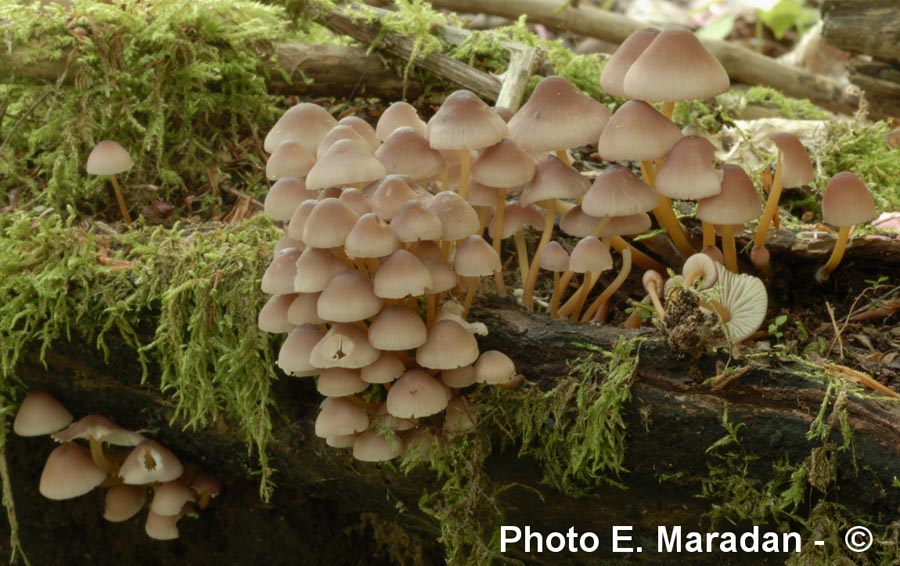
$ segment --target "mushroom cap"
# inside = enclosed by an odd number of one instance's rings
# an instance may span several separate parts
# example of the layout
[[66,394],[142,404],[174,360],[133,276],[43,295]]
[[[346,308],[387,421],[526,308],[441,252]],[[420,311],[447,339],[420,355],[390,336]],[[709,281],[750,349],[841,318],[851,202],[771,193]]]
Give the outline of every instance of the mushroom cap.
[[305,249],[306,244],[303,240],[303,234],[307,220],[312,211],[317,205],[319,201],[316,199],[306,199],[299,204],[295,209],[288,222],[287,229],[287,236],[303,243],[301,250]]
[[179,538],[179,531],[177,526],[177,522],[180,518],[180,514],[172,516],[165,516],[161,515],[149,510],[145,524],[145,533],[151,538],[155,540],[174,540]]
[[825,190],[822,202],[822,211],[825,222],[837,226],[851,226],[875,219],[876,213],[873,200],[869,191],[863,182],[855,174],[845,171],[837,174],[830,180]]
[[410,127],[402,127],[395,130],[374,153],[375,157],[383,164],[388,174],[397,174],[406,175],[417,181],[427,181],[440,175],[445,167],[444,159],[439,151],[431,148],[428,141],[418,132]]
[[494,272],[502,270],[501,260],[498,254],[480,235],[467,236],[457,248],[454,257],[453,265],[457,274],[463,277],[478,277],[491,276]]
[[458,90],[449,95],[435,114],[426,125],[426,136],[432,148],[456,150],[484,148],[493,145],[509,135],[509,131],[506,122],[472,92],[465,90]]
[[516,370],[513,362],[505,353],[495,350],[489,350],[480,355],[474,366],[476,383],[499,384],[503,384],[511,382],[516,377]]
[[344,242],[345,252],[349,258],[379,258],[387,256],[400,248],[400,242],[396,234],[385,221],[378,217],[377,213],[371,212],[361,216],[348,234]]
[[393,351],[403,351],[417,348],[426,342],[427,336],[427,329],[425,323],[419,315],[413,312],[405,305],[392,305],[382,310],[373,321],[369,329],[369,341],[372,346],[380,350]]
[[146,440],[136,446],[123,462],[118,474],[125,484],[136,485],[158,482],[164,482],[174,480],[181,476],[183,469],[180,460],[168,449],[156,441]]
[[328,398],[321,406],[321,410],[317,417],[315,424],[315,435],[321,438],[349,435],[366,430],[369,425],[369,419],[364,410],[349,398],[343,397],[339,398]]
[[399,175],[388,175],[366,188],[372,210],[383,220],[388,221],[392,220],[395,214],[410,200],[416,200],[418,196],[415,189],[420,187],[411,181],[408,177]]
[[624,79],[627,72],[633,63],[654,39],[659,34],[659,30],[652,28],[645,28],[634,31],[625,39],[608,60],[601,74],[600,85],[603,90],[612,95],[621,98],[630,98],[625,94],[624,85]]
[[[505,239],[514,236],[516,232],[528,226],[537,229],[543,228],[544,216],[535,207],[522,205],[518,203],[507,203],[504,212],[503,232],[500,239]],[[492,219],[488,227],[488,233],[491,238],[495,238],[495,223]]]
[[293,177],[281,177],[274,183],[265,196],[264,205],[264,213],[270,218],[277,221],[289,221],[297,208],[302,203],[306,200],[316,198],[315,192],[307,191],[304,179]]
[[337,124],[324,136],[317,146],[316,154],[316,159],[320,159],[329,148],[336,142],[342,140],[350,140],[356,143],[360,146],[370,151],[374,151],[376,149],[371,147],[367,141],[353,128],[347,125]]
[[662,195],[675,199],[696,200],[721,193],[722,171],[714,168],[715,148],[707,139],[700,136],[686,136],[676,142],[669,152],[664,162],[660,167],[655,178],[655,189]]
[[527,101],[509,121],[510,137],[522,148],[528,151],[539,152],[572,148],[595,143],[611,115],[610,111],[604,106],[579,90],[562,76],[547,76],[540,81]]
[[565,234],[576,237],[581,238],[593,235],[600,221],[599,217],[590,215],[585,212],[582,205],[576,205],[560,217],[559,223],[559,227]]
[[356,116],[352,115],[343,118],[338,121],[338,125],[345,125],[350,127],[355,130],[358,135],[365,141],[371,151],[375,151],[380,146],[380,141],[374,128],[365,120]]
[[369,384],[361,379],[361,374],[359,369],[340,368],[329,368],[324,370],[320,373],[316,383],[317,391],[322,395],[326,397],[343,397],[356,394],[361,392],[368,388]]
[[48,499],[59,500],[74,498],[87,493],[102,483],[106,477],[106,473],[95,464],[89,451],[77,444],[70,442],[66,442],[54,449],[49,456],[43,469],[39,485],[39,492]]
[[443,429],[445,433],[460,433],[472,430],[475,426],[475,419],[464,398],[460,397],[455,397],[449,401],[446,411]]
[[380,352],[369,344],[367,331],[354,324],[344,323],[339,323],[332,326],[310,353],[310,362],[313,366],[324,369],[335,367],[357,369],[367,366],[376,361]]
[[281,347],[276,364],[283,371],[289,375],[298,376],[307,376],[319,374],[319,370],[310,360],[311,352],[324,336],[324,332],[317,326],[310,324],[303,324],[293,329],[288,335]]
[[552,199],[578,198],[584,195],[590,186],[590,181],[572,168],[566,165],[554,155],[550,155],[538,162],[533,179],[524,188],[519,200],[522,205],[526,205]]
[[353,450],[353,457],[357,460],[367,462],[376,462],[392,460],[403,454],[405,446],[402,438],[395,434],[383,434],[376,430],[368,430],[356,436],[352,446]]
[[472,179],[486,186],[501,188],[510,188],[522,185],[531,180],[535,171],[535,161],[527,154],[510,138],[505,138],[498,143],[482,150],[477,159],[472,163],[471,174]]
[[436,213],[430,210],[421,202],[417,200],[410,200],[399,209],[390,222],[390,227],[396,234],[400,242],[408,243],[441,239],[443,232],[443,226],[440,219]]
[[320,248],[307,248],[294,262],[295,274],[291,291],[301,293],[317,293],[323,291],[332,278],[338,274],[349,269],[347,265],[327,250]]
[[580,240],[573,249],[570,256],[569,270],[578,273],[586,273],[590,272],[597,273],[611,269],[613,266],[612,258],[607,244],[592,236],[588,236]]
[[796,135],[789,133],[780,133],[770,136],[770,140],[776,145],[781,154],[781,175],[782,185],[787,188],[799,187],[811,183],[815,177],[815,173],[807,151]]
[[102,140],[92,150],[87,159],[86,170],[88,174],[95,175],[113,175],[130,170],[135,165],[128,152],[117,142],[110,140]]
[[267,268],[262,276],[261,285],[261,289],[264,293],[275,295],[288,294],[294,292],[294,288],[295,278],[297,271],[296,263],[304,251],[294,248],[287,248],[282,250],[274,257],[272,262]]
[[403,101],[398,101],[391,104],[382,114],[379,118],[376,125],[376,134],[379,140],[385,141],[395,130],[404,127],[409,127],[421,135],[425,136],[426,124],[419,116],[416,109],[411,105]]
[[416,350],[416,362],[424,368],[440,370],[450,370],[474,363],[478,357],[478,344],[471,332],[459,323],[449,319],[437,321],[429,332],[426,342]]
[[109,488],[105,496],[104,515],[104,519],[111,522],[122,522],[127,520],[136,515],[143,507],[146,501],[147,489],[145,486],[130,485],[116,485]]
[[310,211],[303,228],[303,241],[309,248],[333,248],[343,246],[347,236],[360,216],[349,206],[344,202],[336,198],[326,198],[319,201]]
[[299,143],[291,141],[285,141],[279,145],[269,157],[266,163],[266,178],[274,181],[286,177],[303,178],[308,174],[316,161],[314,155],[308,151]]
[[415,255],[404,249],[398,249],[384,261],[373,279],[375,294],[380,297],[387,299],[402,299],[408,296],[423,296],[429,288],[434,285],[428,269]]
[[311,168],[306,178],[307,190],[317,190],[340,186],[368,184],[386,175],[385,167],[372,155],[367,146],[345,139],[334,142]]
[[538,258],[541,269],[554,272],[562,272],[568,270],[569,262],[569,254],[561,244],[557,241],[551,241],[542,249]]
[[392,384],[387,396],[386,403],[388,412],[395,417],[404,419],[426,417],[438,413],[447,407],[448,399],[441,382],[419,368],[408,371]]
[[682,136],[681,130],[647,103],[639,100],[630,100],[617,109],[600,135],[597,146],[598,152],[605,161],[645,161],[659,158],[666,154]]
[[445,241],[453,241],[463,239],[479,232],[480,226],[478,215],[472,206],[456,193],[451,191],[442,191],[427,201],[425,207],[438,217],[442,226],[442,231],[439,239]]
[[317,299],[317,314],[322,320],[341,323],[361,321],[376,316],[383,306],[383,300],[375,295],[373,285],[365,275],[355,270],[348,270],[337,274],[331,279]]
[[[314,325],[323,324],[327,322],[318,316],[318,298],[321,293],[296,293],[289,307],[286,315],[289,323],[296,326],[297,325],[309,324]],[[292,327],[288,332],[293,329]]]
[[376,361],[369,365],[361,369],[360,377],[368,383],[389,383],[399,378],[406,370],[405,365],[396,354],[386,351],[382,351]]
[[386,403],[381,403],[376,407],[372,420],[373,428],[377,429],[381,428],[401,432],[415,428],[419,419],[411,418],[399,418],[392,415],[388,411]]
[[741,225],[760,216],[762,212],[762,207],[760,198],[751,180],[742,167],[732,164],[724,164],[723,169],[722,191],[717,195],[701,199],[698,203],[696,215],[700,220],[718,225]]
[[718,280],[718,276],[719,272],[716,261],[708,255],[702,252],[694,254],[687,258],[682,268],[682,277],[686,284],[692,284],[699,276],[700,280],[700,289],[706,289],[712,287]]
[[122,428],[103,416],[97,415],[88,415],[70,425],[66,428],[52,435],[57,442],[68,442],[77,439],[92,439],[113,445],[130,447],[135,446],[147,440],[142,434]]
[[440,373],[440,377],[443,383],[449,387],[454,388],[464,388],[472,385],[476,382],[474,366],[470,364],[455,369],[445,370]]
[[627,168],[616,165],[612,165],[604,170],[596,179],[585,195],[582,204],[582,208],[586,214],[596,217],[611,216],[626,216],[649,211],[655,208],[659,203],[659,197],[657,193]]
[[310,103],[299,103],[286,111],[278,120],[268,133],[264,141],[264,148],[266,152],[272,153],[282,143],[286,141],[293,141],[301,144],[307,152],[314,155],[320,141],[337,123],[330,113],[318,105]]
[[730,84],[727,72],[722,65],[703,45],[691,31],[684,29],[671,29],[661,31],[631,65],[625,75],[623,83],[625,94],[630,98],[658,102],[708,98],[722,93],[728,90]]
[[350,208],[359,216],[372,212],[371,207],[367,198],[361,190],[354,188],[346,188],[341,190],[338,199],[340,201]]
[[25,437],[39,436],[53,433],[64,428],[72,422],[74,416],[57,399],[47,392],[38,390],[30,392],[22,401],[13,424],[13,430],[17,435]]
[[645,212],[632,215],[610,217],[605,228],[601,232],[599,238],[605,238],[614,236],[633,235],[643,234],[649,231],[652,225],[649,215]]
[[150,509],[152,512],[162,516],[178,516],[181,512],[183,507],[186,503],[195,501],[194,495],[187,486],[178,481],[173,481],[164,482],[154,489],[154,496],[151,502]]
[[719,263],[715,264],[719,272],[718,279],[722,289],[722,303],[729,314],[729,319],[725,324],[728,335],[732,343],[738,343],[747,338],[759,329],[765,317],[767,309],[767,294],[765,286],[759,278],[750,275],[733,273]]

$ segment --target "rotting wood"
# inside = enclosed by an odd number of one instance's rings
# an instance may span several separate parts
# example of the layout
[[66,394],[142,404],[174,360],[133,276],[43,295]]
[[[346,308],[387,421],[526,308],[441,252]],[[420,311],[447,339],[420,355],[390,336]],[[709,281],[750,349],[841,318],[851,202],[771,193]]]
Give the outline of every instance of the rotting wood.
[[[275,45],[273,51],[262,57],[262,61],[266,68],[267,85],[271,92],[286,95],[329,96],[375,96],[394,99],[400,99],[405,92],[407,97],[414,98],[423,91],[421,82],[414,78],[404,81],[395,70],[376,54],[368,54],[364,48],[352,46],[281,43]],[[0,82],[33,81],[52,83],[64,76],[64,84],[71,84],[80,71],[76,64],[67,65],[61,61],[35,59],[33,49],[20,49],[0,58]]]
[[[854,113],[858,106],[858,97],[828,78],[784,65],[770,58],[724,41],[704,40],[705,44],[722,63],[732,79],[750,84],[770,86],[796,98],[806,98],[830,110],[847,113]],[[489,3],[476,0],[431,0],[433,6],[460,12],[483,13],[515,19],[525,14],[531,23],[539,23],[585,36],[620,43],[634,31],[645,25],[626,17],[586,5],[580,5],[576,8],[561,2],[542,0],[495,0]]]
[[900,61],[900,11],[896,0],[825,0],[822,6],[823,24],[823,34],[827,42],[847,51],[864,54],[887,61]]
[[[622,414],[629,433],[623,482],[631,489],[598,488],[580,498],[565,497],[540,484],[540,468],[534,462],[517,458],[514,447],[496,453],[488,462],[487,471],[495,487],[514,483],[528,488],[510,488],[500,499],[509,524],[531,524],[535,530],[551,531],[574,522],[581,531],[608,532],[612,524],[630,524],[649,547],[656,525],[700,526],[712,502],[696,497],[695,489],[660,481],[663,476],[704,477],[713,461],[704,451],[725,434],[720,422],[726,406],[732,423],[742,423],[740,450],[750,455],[766,455],[747,468],[750,477],[765,482],[775,460],[786,457],[795,463],[804,460],[818,443],[805,436],[826,396],[826,382],[805,376],[795,364],[763,359],[752,363],[744,375],[718,390],[703,382],[716,374],[715,359],[686,360],[674,357],[661,340],[651,340],[642,344],[632,400]],[[252,464],[237,430],[224,421],[195,433],[168,427],[174,405],[167,396],[139,382],[140,371],[128,349],[108,336],[113,352],[109,366],[90,344],[76,339],[70,343],[59,343],[49,351],[45,368],[32,350],[17,373],[30,388],[47,388],[78,414],[103,413],[126,427],[148,430],[182,456],[227,479],[226,488],[217,505],[228,505],[229,487],[248,481]],[[415,531],[436,534],[436,525],[415,509],[420,496],[440,488],[424,470],[406,477],[391,468],[354,462],[347,452],[328,448],[311,433],[319,399],[309,379],[284,378],[279,385],[279,416],[270,448],[280,490],[305,492],[320,500],[333,501],[337,509],[379,513]],[[611,326],[579,325],[525,312],[509,300],[478,305],[472,317],[485,323],[491,333],[480,341],[481,349],[503,349],[532,382],[545,390],[568,371],[568,362],[585,353],[579,342],[610,349],[616,340],[641,334],[653,338],[654,330],[627,331]],[[851,394],[846,407],[854,435],[854,452],[860,469],[866,469],[867,481],[858,481],[848,452],[839,453],[838,487],[829,497],[861,516],[875,516],[878,510],[900,506],[900,492],[884,489],[900,472],[900,403]],[[185,536],[201,537],[216,524],[185,522]],[[280,504],[278,490],[266,516],[275,517]],[[597,555],[582,555],[572,559],[596,564]],[[720,563],[714,555],[697,559],[699,563]],[[657,553],[653,563],[665,563],[671,558]]]

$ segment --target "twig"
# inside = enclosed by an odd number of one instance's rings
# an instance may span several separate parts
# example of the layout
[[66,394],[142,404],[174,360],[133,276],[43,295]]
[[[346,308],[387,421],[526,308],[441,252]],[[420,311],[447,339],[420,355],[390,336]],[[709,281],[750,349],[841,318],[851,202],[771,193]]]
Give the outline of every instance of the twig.
[[[746,83],[773,87],[792,97],[807,98],[820,105],[831,110],[846,113],[856,112],[859,102],[858,96],[850,94],[833,80],[807,71],[787,66],[775,60],[728,42],[715,40],[704,40],[705,45],[720,60],[732,79]],[[620,44],[632,32],[647,25],[621,15],[584,5],[573,8],[558,0],[494,0],[487,2],[480,0],[430,0],[433,6],[458,12],[483,13],[516,19],[525,14],[531,23],[538,23],[582,35]]]
[[30,562],[24,552],[19,537],[19,527],[17,519],[6,454],[7,418],[11,407],[3,406],[0,410],[0,480],[2,484],[3,504],[6,510],[10,531],[10,564],[14,564],[17,557],[21,557],[23,563],[30,566]]
[[900,399],[900,394],[889,388],[866,374],[845,366],[836,364],[826,363],[822,366],[828,375],[864,385],[871,389],[878,391],[894,398]]

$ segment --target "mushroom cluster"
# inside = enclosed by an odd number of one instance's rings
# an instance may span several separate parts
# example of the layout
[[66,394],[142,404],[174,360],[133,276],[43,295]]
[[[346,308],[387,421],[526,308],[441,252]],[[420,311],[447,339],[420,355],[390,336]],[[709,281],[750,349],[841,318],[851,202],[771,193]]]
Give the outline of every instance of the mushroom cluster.
[[[463,197],[476,194],[474,179],[496,174],[488,159],[470,163],[470,150],[491,146],[501,155],[506,123],[473,94],[463,91],[453,94],[427,125],[410,105],[398,102],[385,112],[375,128],[352,116],[337,122],[323,108],[304,102],[288,110],[269,132],[264,145],[270,153],[266,173],[274,182],[264,201],[266,215],[285,224],[285,235],[261,281],[262,290],[272,296],[260,312],[259,325],[264,331],[287,334],[276,362],[285,373],[296,377],[317,376],[317,390],[326,397],[316,422],[316,433],[332,446],[352,448],[355,458],[366,461],[390,460],[404,452],[404,441],[421,422],[436,421],[443,412],[445,433],[470,429],[474,421],[458,391],[475,383],[508,384],[517,379],[513,362],[501,352],[480,352],[475,336],[476,327],[465,320],[480,278],[494,275],[502,269],[498,251],[483,239],[485,213]],[[452,177],[458,180],[458,191],[442,190]],[[464,287],[461,305],[452,292]],[[445,165],[458,159],[458,169]]]
[[[765,210],[750,175],[737,164],[717,162],[715,145],[703,137],[686,135],[670,120],[676,102],[718,95],[730,87],[726,70],[690,31],[647,29],[634,33],[609,60],[600,84],[609,93],[631,99],[613,113],[559,76],[544,77],[517,113],[491,108],[469,91],[452,92],[426,124],[414,107],[401,101],[388,107],[374,127],[353,115],[336,121],[324,108],[306,102],[295,105],[278,120],[265,139],[266,174],[274,182],[265,200],[266,215],[284,224],[285,235],[276,245],[276,257],[262,279],[262,290],[272,296],[259,316],[261,329],[288,334],[277,362],[286,373],[299,376],[319,375],[319,389],[329,397],[321,415],[356,414],[355,421],[321,431],[333,444],[370,443],[382,399],[391,419],[423,418],[443,411],[450,399],[438,400],[438,384],[447,380],[446,372],[462,372],[481,358],[466,318],[480,279],[492,276],[498,295],[504,295],[510,278],[504,266],[515,263],[520,273],[522,304],[531,311],[541,295],[552,317],[586,321],[605,319],[613,295],[628,278],[632,265],[664,273],[666,266],[634,247],[627,237],[650,233],[650,211],[671,241],[673,269],[700,249],[735,275],[740,269],[735,233],[763,214],[752,259],[763,273],[768,261],[764,231],[774,216],[781,187],[809,183],[809,158],[799,141],[783,133],[772,138],[778,150],[775,180]],[[696,201],[696,216],[702,223],[702,247],[691,239],[674,212],[673,200]],[[574,169],[568,151],[592,145],[607,166],[598,176]],[[587,302],[604,273],[614,267],[613,249],[621,256],[619,273],[591,302]],[[419,409],[398,408],[401,391],[414,391],[418,400],[429,398]],[[517,261],[503,261],[501,240],[513,237]],[[580,239],[569,251],[554,235],[557,222],[562,232]],[[539,240],[529,259],[525,229],[540,229]],[[538,284],[541,269],[553,272],[552,291]],[[838,249],[818,278],[824,279],[840,259]],[[453,358],[436,362],[429,357],[433,349]],[[860,222],[867,210],[841,221]]]
[[[179,535],[177,523],[183,516],[198,517],[198,511],[206,508],[211,498],[218,495],[220,489],[219,480],[189,464],[184,466],[169,449],[139,433],[127,430],[98,415],[90,415],[74,422],[71,412],[46,391],[33,391],[25,397],[17,413],[13,427],[15,434],[25,437],[49,435],[61,444],[50,453],[40,478],[39,490],[42,495],[53,500],[71,499],[88,493],[98,487],[106,487],[104,518],[111,522],[122,522],[134,517],[142,510],[151,491],[152,495],[144,530],[150,538],[160,540],[176,539]],[[131,450],[110,451],[104,445],[127,448]],[[89,449],[82,446],[77,440],[87,441]]]

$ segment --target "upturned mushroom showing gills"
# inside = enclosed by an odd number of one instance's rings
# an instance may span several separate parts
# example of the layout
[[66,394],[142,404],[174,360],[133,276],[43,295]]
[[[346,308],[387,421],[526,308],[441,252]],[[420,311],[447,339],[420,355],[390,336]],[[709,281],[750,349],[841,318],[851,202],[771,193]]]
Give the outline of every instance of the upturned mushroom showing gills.
[[131,220],[123,194],[115,175],[129,170],[134,166],[134,162],[127,151],[117,142],[110,140],[103,140],[96,145],[88,156],[86,167],[87,173],[93,175],[109,176],[112,183],[121,214],[126,223],[130,224]]
[[822,211],[825,222],[839,227],[838,237],[828,262],[816,272],[816,281],[821,282],[826,281],[839,264],[844,254],[852,230],[854,225],[872,220],[876,215],[873,199],[866,186],[855,174],[845,171],[837,174],[833,177],[826,188],[822,203]]

